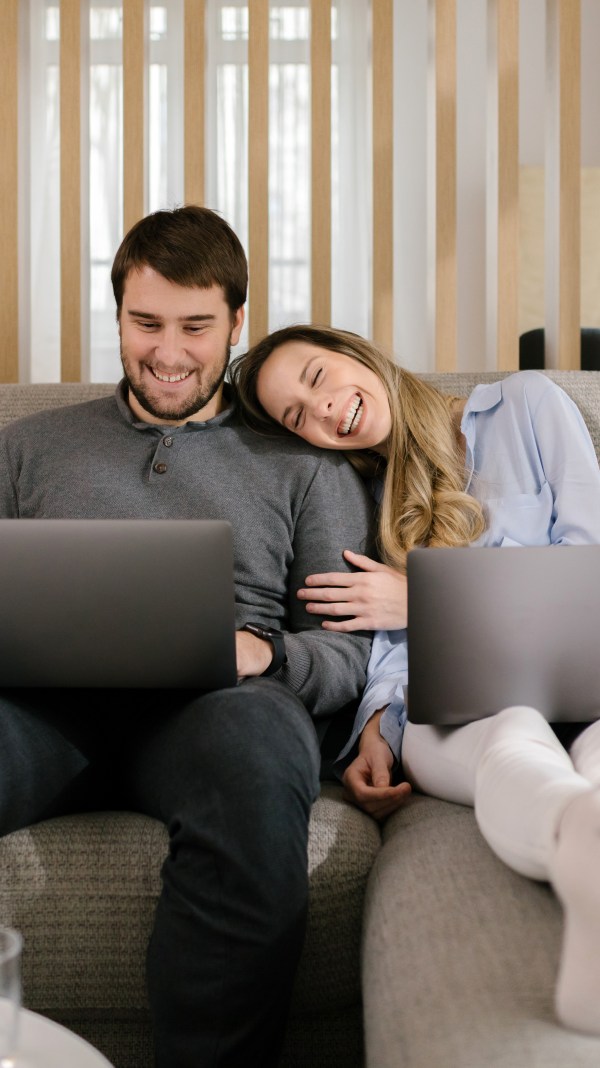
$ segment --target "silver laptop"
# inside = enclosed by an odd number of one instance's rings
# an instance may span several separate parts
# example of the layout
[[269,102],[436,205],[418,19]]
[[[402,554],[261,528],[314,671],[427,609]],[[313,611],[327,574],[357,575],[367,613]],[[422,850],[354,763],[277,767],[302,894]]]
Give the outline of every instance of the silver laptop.
[[587,721],[600,717],[600,545],[493,548],[416,549],[408,553],[408,716],[412,722],[454,725],[489,716],[510,705],[532,705],[552,722]]
[[78,520],[0,519],[0,687],[115,687],[216,689],[236,684],[234,595],[231,527],[227,522],[179,520]]

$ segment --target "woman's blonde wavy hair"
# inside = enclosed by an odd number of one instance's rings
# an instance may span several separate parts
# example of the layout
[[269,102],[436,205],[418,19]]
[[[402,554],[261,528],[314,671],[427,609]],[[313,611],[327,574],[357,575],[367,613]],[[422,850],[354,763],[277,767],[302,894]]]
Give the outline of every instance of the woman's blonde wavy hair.
[[378,476],[384,479],[384,490],[379,513],[379,550],[384,561],[404,572],[407,551],[416,546],[464,546],[477,539],[485,529],[486,523],[480,503],[465,492],[464,461],[458,449],[453,409],[458,398],[442,394],[422,380],[395,364],[388,355],[358,335],[325,327],[301,325],[284,328],[268,336],[231,364],[230,377],[236,391],[238,408],[243,421],[255,431],[272,436],[291,433],[268,416],[259,402],[257,391],[258,373],[272,352],[287,342],[303,342],[351,357],[378,375],[387,393],[392,419],[387,462],[376,452],[349,450],[344,454],[363,477]]

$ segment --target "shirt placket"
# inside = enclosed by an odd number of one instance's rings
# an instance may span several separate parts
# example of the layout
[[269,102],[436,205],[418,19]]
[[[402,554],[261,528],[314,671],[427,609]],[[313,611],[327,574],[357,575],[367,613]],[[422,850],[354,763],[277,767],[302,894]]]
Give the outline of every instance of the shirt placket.
[[181,447],[182,441],[181,435],[170,432],[160,436],[152,458],[150,474],[149,479],[151,482],[166,481],[170,476],[174,470],[178,453]]

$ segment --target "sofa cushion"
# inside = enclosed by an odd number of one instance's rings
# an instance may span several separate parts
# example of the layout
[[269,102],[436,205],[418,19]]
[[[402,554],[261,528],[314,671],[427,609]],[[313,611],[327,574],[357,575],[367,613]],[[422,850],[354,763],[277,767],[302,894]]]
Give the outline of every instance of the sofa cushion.
[[458,1068],[591,1068],[600,1064],[600,1040],[566,1030],[556,1022],[553,1012],[553,996],[560,950],[562,915],[560,905],[547,884],[530,880],[510,870],[492,852],[480,834],[472,809],[415,794],[406,806],[385,823],[382,849],[374,864],[367,892],[363,949],[364,984],[363,991],[369,1068],[430,1068],[442,1064]]
[[[141,1068],[152,1061],[144,973],[145,954],[160,886],[160,868],[167,849],[167,832],[161,823],[136,813],[101,812],[55,818],[0,839],[0,923],[16,926],[24,935],[23,978],[25,1005],[71,1027],[99,1047],[120,1068]],[[371,819],[342,801],[340,787],[325,783],[311,814],[309,841],[310,902],[308,931],[292,1007],[292,1018],[345,1021],[349,1010],[359,1025],[353,1031],[354,1059],[338,1059],[334,1047],[328,1057],[330,1064],[361,1063],[359,952],[363,901],[369,871],[380,844],[380,829]],[[328,1029],[317,1027],[321,1047]],[[295,1026],[296,1044],[302,1039],[302,1027]],[[297,1063],[292,1045],[287,1062]],[[335,1046],[334,1032],[328,1040]]]

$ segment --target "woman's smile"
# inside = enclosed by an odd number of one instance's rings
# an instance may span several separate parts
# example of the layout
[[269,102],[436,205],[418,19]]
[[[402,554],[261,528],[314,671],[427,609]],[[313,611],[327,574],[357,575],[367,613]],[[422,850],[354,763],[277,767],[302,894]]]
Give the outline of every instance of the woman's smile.
[[359,427],[364,408],[363,401],[359,394],[356,394],[350,403],[346,412],[336,431],[339,435],[343,436],[355,433]]

